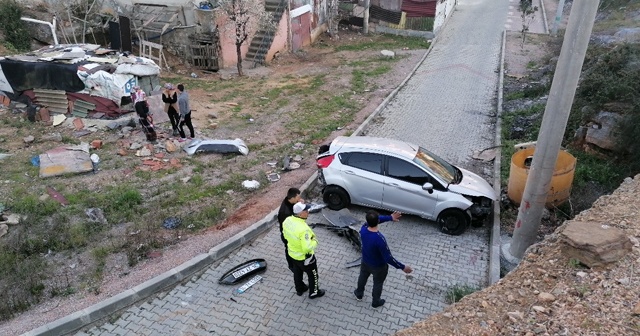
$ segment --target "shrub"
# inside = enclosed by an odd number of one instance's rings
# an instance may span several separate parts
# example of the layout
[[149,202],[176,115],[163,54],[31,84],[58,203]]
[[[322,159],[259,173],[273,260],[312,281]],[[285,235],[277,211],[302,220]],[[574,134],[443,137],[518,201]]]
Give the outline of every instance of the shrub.
[[445,297],[446,302],[450,304],[455,303],[461,300],[465,296],[473,293],[479,290],[479,288],[473,286],[465,285],[454,285],[447,290]]
[[8,42],[18,51],[25,51],[31,49],[31,40],[29,32],[26,27],[25,23],[20,19],[23,14],[22,7],[14,0],[0,0],[0,24],[0,28],[3,32],[6,40]]

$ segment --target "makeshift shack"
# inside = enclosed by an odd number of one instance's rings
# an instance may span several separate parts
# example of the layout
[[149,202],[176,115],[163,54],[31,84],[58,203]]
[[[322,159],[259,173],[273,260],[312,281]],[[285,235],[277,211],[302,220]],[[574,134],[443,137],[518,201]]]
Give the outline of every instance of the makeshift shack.
[[24,54],[4,57],[0,58],[0,90],[12,100],[27,104],[48,107],[49,111],[66,114],[70,113],[78,117],[115,118],[132,110],[130,92],[137,84],[148,93],[159,90],[160,86],[158,77],[160,69],[153,60],[103,48],[95,44],[66,44],[46,47]]

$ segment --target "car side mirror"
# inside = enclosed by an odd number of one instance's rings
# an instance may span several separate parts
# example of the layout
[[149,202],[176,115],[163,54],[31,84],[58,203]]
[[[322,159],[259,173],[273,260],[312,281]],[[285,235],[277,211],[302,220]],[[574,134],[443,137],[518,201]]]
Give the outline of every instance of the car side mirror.
[[432,183],[430,183],[426,182],[428,183],[423,184],[422,189],[429,192],[429,194],[433,193],[433,187]]

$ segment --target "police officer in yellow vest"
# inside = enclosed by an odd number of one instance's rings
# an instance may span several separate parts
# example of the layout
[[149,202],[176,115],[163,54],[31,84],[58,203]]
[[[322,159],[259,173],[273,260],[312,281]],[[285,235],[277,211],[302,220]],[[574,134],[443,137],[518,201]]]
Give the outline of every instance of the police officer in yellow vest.
[[[314,253],[318,243],[315,235],[306,222],[309,212],[310,205],[299,202],[293,205],[293,215],[286,218],[283,224],[283,233],[287,243],[289,256],[293,259],[293,268],[295,289],[298,296],[302,296],[305,291],[309,290],[309,298],[313,299],[324,296],[325,291],[319,288],[317,263]],[[303,283],[303,273],[307,274],[309,282],[308,286]]]

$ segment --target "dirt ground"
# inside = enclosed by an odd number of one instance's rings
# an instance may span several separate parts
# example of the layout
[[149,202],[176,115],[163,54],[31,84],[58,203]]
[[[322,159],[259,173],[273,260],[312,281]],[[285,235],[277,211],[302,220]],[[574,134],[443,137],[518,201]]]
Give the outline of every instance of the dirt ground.
[[[132,267],[124,251],[110,254],[105,260],[100,278],[87,285],[87,276],[97,265],[89,249],[80,254],[50,253],[46,256],[52,264],[58,265],[55,280],[65,285],[83,289],[66,296],[49,296],[26,312],[0,324],[0,334],[18,334],[89,306],[143,282],[182,263],[220,243],[260,219],[278,207],[288,188],[301,186],[315,171],[315,156],[318,144],[330,142],[335,136],[350,134],[408,74],[424,55],[427,49],[396,48],[396,61],[378,60],[381,49],[375,46],[380,37],[363,35],[345,29],[337,41],[324,36],[315,45],[295,54],[284,54],[267,67],[245,68],[245,78],[237,78],[235,69],[225,69],[215,73],[195,71],[169,57],[172,73],[162,74],[163,81],[185,82],[190,95],[196,136],[206,138],[240,138],[250,147],[250,153],[246,158],[229,155],[207,154],[189,157],[181,151],[170,153],[165,151],[165,142],[173,140],[169,123],[157,125],[159,140],[151,152],[164,156],[160,161],[177,160],[168,170],[150,171],[128,146],[132,143],[146,144],[139,128],[129,132],[101,130],[76,140],[71,120],[56,128],[26,121],[21,116],[2,109],[0,117],[8,127],[0,128],[0,145],[5,152],[15,153],[16,162],[29,162],[29,158],[51,148],[52,144],[40,139],[50,132],[60,132],[64,141],[78,142],[102,139],[103,148],[95,151],[102,159],[99,173],[60,177],[38,182],[36,167],[23,166],[21,171],[4,172],[0,180],[15,180],[0,186],[5,193],[13,194],[8,201],[16,198],[15,188],[47,198],[44,186],[51,186],[67,195],[85,189],[101,193],[117,184],[145,185],[142,195],[153,211],[142,220],[158,223],[168,214],[162,206],[163,199],[180,192],[172,188],[190,188],[190,182],[180,182],[200,175],[208,187],[233,176],[256,179],[264,185],[259,190],[249,191],[238,186],[241,180],[234,180],[217,206],[223,213],[224,221],[201,230],[182,230],[161,232],[162,246],[151,249]],[[314,111],[300,111],[301,101],[289,102],[281,96],[267,96],[277,89],[308,85],[319,78],[323,81],[320,89],[342,94],[355,112],[351,115],[339,106],[327,118],[339,121],[327,137],[310,139],[315,134],[290,125],[292,118]],[[368,71],[367,62],[372,61],[391,67],[381,76],[365,75],[364,87],[358,92],[354,91],[353,70]],[[122,223],[113,226],[107,233],[108,239],[129,239],[147,232],[131,223]],[[280,167],[284,154],[300,157],[300,168],[288,172],[266,164],[274,161]],[[211,209],[210,201],[186,202],[179,210],[184,216]],[[368,44],[373,48],[335,51],[337,46]],[[265,174],[278,171],[281,180],[273,183],[266,182]],[[318,105],[332,97],[316,97],[307,90],[308,99],[319,99]],[[26,144],[23,138],[33,134],[37,141]],[[210,88],[211,82],[226,89],[215,90]],[[134,241],[143,247],[145,235]],[[199,78],[190,78],[193,71]]]

